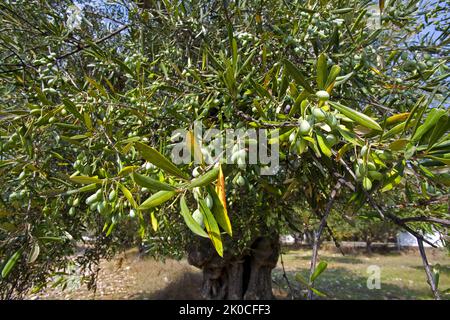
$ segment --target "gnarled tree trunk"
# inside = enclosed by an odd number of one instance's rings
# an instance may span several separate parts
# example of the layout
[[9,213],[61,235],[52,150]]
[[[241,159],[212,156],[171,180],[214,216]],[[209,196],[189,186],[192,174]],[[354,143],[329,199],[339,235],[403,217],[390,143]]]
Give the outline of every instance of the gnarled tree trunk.
[[221,299],[237,300],[244,299],[249,300],[272,299],[272,286],[271,271],[277,264],[280,248],[278,236],[260,237],[255,240],[248,252],[240,256],[231,256],[225,253],[223,259],[218,255],[208,239],[200,239],[194,244],[188,248],[188,259],[189,263],[203,270],[203,275],[202,296],[206,299],[223,300]]

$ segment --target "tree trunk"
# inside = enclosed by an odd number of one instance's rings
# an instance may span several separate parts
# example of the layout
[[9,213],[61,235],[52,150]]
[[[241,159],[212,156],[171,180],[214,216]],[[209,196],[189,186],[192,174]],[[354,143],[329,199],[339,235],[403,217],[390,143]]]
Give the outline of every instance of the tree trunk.
[[273,299],[272,290],[272,286],[271,271],[277,264],[280,248],[278,236],[271,237],[260,237],[255,240],[248,252],[240,256],[232,256],[225,253],[223,259],[218,255],[211,244],[209,239],[200,239],[188,248],[188,262],[193,265],[203,270],[203,275],[202,294],[203,298],[213,300],[239,300],[243,299],[248,300]]
[[372,241],[369,239],[367,239],[366,242],[366,253],[370,255],[372,254]]

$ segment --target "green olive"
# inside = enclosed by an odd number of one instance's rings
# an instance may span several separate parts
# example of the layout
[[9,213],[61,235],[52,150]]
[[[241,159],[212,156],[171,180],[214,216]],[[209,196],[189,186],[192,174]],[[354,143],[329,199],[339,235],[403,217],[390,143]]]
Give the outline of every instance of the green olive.
[[324,90],[319,90],[321,91],[316,92],[316,96],[318,97],[319,101],[328,101],[330,96],[328,92]]
[[309,122],[303,119],[301,120],[300,121],[299,130],[300,134],[305,135],[309,134],[311,129]]

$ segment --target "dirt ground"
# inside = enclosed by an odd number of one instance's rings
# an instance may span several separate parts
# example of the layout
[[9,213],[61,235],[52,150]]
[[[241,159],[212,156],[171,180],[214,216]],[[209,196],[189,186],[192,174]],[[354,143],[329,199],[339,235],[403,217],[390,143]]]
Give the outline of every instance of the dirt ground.
[[[96,293],[87,290],[85,285],[80,285],[79,279],[75,276],[63,291],[59,288],[49,289],[34,295],[30,295],[28,299],[200,299],[201,272],[188,264],[186,260],[179,261],[168,259],[163,262],[148,258],[140,258],[135,250],[120,254],[111,261],[101,261]],[[325,299],[429,299],[431,296],[420,257],[416,252],[393,252],[382,254],[367,255],[359,253],[351,253],[344,256],[332,250],[321,251],[320,259],[328,263],[328,267],[317,280],[315,287],[326,295]],[[280,260],[273,272],[273,289],[276,299],[288,299],[292,291],[297,299],[302,299],[307,289],[294,278],[298,272],[306,279],[308,272],[311,250],[299,249],[291,250],[283,249],[284,271]],[[450,258],[446,252],[441,250],[429,250],[428,254],[430,263],[440,265],[440,277],[439,288],[443,291],[450,288]],[[367,289],[368,267],[376,265],[381,269],[381,289]],[[285,273],[289,281],[289,286],[284,275]],[[448,299],[448,295],[443,296]]]

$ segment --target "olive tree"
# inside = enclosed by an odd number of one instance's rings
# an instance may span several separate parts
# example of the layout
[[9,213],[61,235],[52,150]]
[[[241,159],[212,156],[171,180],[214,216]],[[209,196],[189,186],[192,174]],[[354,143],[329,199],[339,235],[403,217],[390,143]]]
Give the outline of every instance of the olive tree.
[[[325,231],[339,244],[327,219],[357,219],[359,209],[369,205],[379,216],[412,233],[418,239],[428,280],[436,298],[440,296],[423,249],[424,233],[432,225],[444,232],[448,224],[449,147],[448,82],[448,31],[439,22],[448,18],[448,9],[439,4],[414,1],[365,2],[357,1],[184,1],[99,3],[60,1],[6,1],[0,5],[2,23],[0,79],[2,93],[0,164],[2,188],[0,226],[2,278],[0,286],[3,297],[12,297],[45,287],[49,276],[66,273],[77,244],[88,235],[96,239],[94,247],[76,259],[76,264],[93,271],[90,284],[95,284],[96,261],[126,245],[143,242],[153,255],[182,255],[185,251],[190,263],[204,270],[203,296],[212,299],[271,299],[271,271],[279,260],[279,230],[303,228],[294,207],[306,207],[317,222],[314,234],[310,277],[304,281],[309,290],[308,299],[315,295],[314,280],[326,265],[317,261],[321,236]],[[389,198],[421,207],[440,202],[440,209],[418,215],[405,209],[399,213],[377,199]],[[214,147],[197,128],[215,129],[213,139],[226,151],[214,155]],[[245,135],[227,139],[227,131],[241,129]],[[275,161],[275,166],[269,169],[261,154]],[[182,148],[183,162],[176,154]]]

